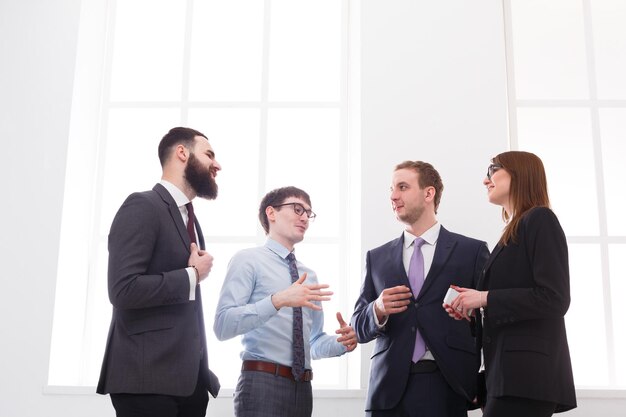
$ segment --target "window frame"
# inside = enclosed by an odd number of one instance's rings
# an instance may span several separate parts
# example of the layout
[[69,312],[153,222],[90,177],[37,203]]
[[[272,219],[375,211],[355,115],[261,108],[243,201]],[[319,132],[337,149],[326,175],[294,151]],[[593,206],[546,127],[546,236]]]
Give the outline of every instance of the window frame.
[[517,99],[516,83],[513,24],[513,0],[502,0],[505,35],[509,129],[509,145],[512,150],[520,150],[517,113],[519,109],[544,109],[571,108],[586,109],[590,111],[591,134],[599,227],[599,233],[595,236],[581,236],[569,234],[565,231],[568,244],[590,244],[599,246],[601,266],[603,309],[602,313],[606,329],[605,338],[608,367],[608,386],[589,386],[576,384],[578,393],[587,398],[626,398],[626,387],[617,389],[615,364],[617,352],[615,350],[614,329],[617,323],[613,316],[613,308],[611,296],[611,277],[609,269],[609,245],[617,243],[626,245],[626,236],[614,236],[609,234],[607,223],[607,207],[604,177],[604,164],[602,154],[602,137],[600,129],[600,110],[608,108],[626,108],[626,100],[607,100],[598,98],[597,78],[594,39],[592,23],[592,9],[590,0],[579,0],[582,7],[586,60],[587,82],[589,99]]
[[[183,56],[182,94],[179,102],[114,102],[110,100],[116,8],[117,0],[98,1],[86,0],[82,6],[76,76],[68,154],[55,309],[47,391],[53,392],[63,386],[92,386],[89,359],[92,348],[93,333],[103,331],[90,324],[103,313],[93,301],[106,296],[96,281],[96,270],[107,267],[98,263],[98,247],[106,243],[107,235],[99,232],[102,206],[107,127],[111,110],[131,108],[145,108],[178,107],[180,111],[180,125],[187,125],[189,110],[197,108],[257,108],[260,112],[260,132],[261,149],[267,149],[268,113],[275,108],[312,109],[336,109],[340,115],[340,160],[349,161],[338,180],[347,191],[337,203],[341,228],[336,238],[308,236],[303,244],[335,243],[348,254],[340,265],[339,275],[348,279],[338,281],[339,287],[334,289],[344,311],[351,312],[360,284],[360,182],[357,174],[360,170],[360,154],[358,110],[358,83],[352,75],[358,76],[358,7],[349,0],[341,0],[341,56],[340,99],[335,102],[273,102],[269,100],[269,17],[272,0],[264,0],[264,21],[262,85],[261,99],[257,102],[190,101],[189,94],[193,8],[194,0],[185,1],[185,44]],[[337,388],[324,388],[331,391],[348,392],[359,386],[362,365],[358,352],[345,356]],[[207,244],[238,243],[242,248],[264,244],[265,236],[258,227],[248,236],[205,236]],[[260,158],[257,201],[265,194],[266,158]],[[327,313],[325,327],[329,334],[335,316]],[[213,338],[212,323],[207,322],[207,339]],[[69,372],[70,378],[55,378],[58,372]],[[71,242],[88,242],[76,251]],[[205,316],[215,307],[205,301]],[[71,321],[69,328],[63,329],[65,320]],[[88,198],[81,192],[91,188]],[[84,316],[75,314],[76,310],[85,311]],[[84,137],[94,137],[94,141],[84,141]]]

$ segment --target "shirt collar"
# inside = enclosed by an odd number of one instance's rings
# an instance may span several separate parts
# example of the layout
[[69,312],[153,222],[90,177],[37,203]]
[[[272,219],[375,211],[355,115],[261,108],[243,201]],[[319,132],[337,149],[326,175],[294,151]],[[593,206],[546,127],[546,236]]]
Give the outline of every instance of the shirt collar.
[[[433,245],[437,242],[441,227],[440,223],[436,222],[433,226],[424,232],[420,237],[429,245]],[[413,242],[416,238],[416,236],[405,230],[404,233],[404,245],[407,249]]]
[[279,256],[284,259],[291,253],[288,249],[273,239],[268,236],[266,240],[265,246],[273,252],[277,254]]
[[170,194],[179,208],[185,205],[190,202],[186,195],[175,185],[168,181],[161,179],[160,183]]

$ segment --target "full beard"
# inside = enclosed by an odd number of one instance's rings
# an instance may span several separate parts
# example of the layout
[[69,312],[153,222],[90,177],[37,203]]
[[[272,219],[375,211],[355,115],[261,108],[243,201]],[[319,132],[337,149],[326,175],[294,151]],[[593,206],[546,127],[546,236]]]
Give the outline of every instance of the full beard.
[[198,197],[211,200],[215,199],[218,194],[218,186],[209,169],[204,167],[198,160],[193,153],[191,153],[187,165],[184,172],[185,178]]

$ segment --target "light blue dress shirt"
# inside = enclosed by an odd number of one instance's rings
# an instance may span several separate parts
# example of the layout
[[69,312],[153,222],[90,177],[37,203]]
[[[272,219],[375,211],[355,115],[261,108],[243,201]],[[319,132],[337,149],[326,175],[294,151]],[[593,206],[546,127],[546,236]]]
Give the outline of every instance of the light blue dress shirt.
[[[271,302],[271,295],[287,288],[292,284],[286,257],[290,253],[288,249],[269,237],[264,246],[242,250],[235,254],[230,262],[221,292],[215,316],[214,331],[219,340],[226,340],[238,335],[243,335],[242,340],[243,350],[240,357],[244,360],[259,360],[272,362],[287,366],[292,365],[292,326],[293,308],[284,307],[277,311]],[[311,360],[342,355],[346,352],[346,348],[336,340],[338,336],[325,334],[323,330],[324,318],[323,312],[303,307],[303,330],[305,346],[305,368],[311,369]],[[307,273],[305,284],[317,284],[318,280],[314,271],[297,261],[299,275]]]

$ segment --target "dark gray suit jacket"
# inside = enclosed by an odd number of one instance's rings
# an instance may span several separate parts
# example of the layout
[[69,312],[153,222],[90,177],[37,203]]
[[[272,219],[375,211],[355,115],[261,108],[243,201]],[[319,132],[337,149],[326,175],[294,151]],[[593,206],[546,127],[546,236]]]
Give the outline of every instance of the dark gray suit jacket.
[[[193,393],[199,375],[209,392],[215,397],[219,390],[219,381],[208,368],[207,348],[200,289],[196,286],[196,301],[189,301],[189,281],[186,269],[190,253],[190,240],[178,207],[169,192],[158,183],[153,190],[130,195],[120,208],[112,224],[109,235],[108,291],[113,310],[111,323],[97,391],[102,394],[111,393],[154,394],[188,396]],[[200,248],[204,248],[204,239],[199,225],[196,220]]]
[[451,319],[442,307],[443,299],[451,284],[474,289],[489,253],[486,243],[450,232],[441,227],[433,261],[417,299],[404,312],[390,316],[384,328],[380,329],[376,326],[372,305],[383,289],[401,285],[410,286],[402,261],[403,236],[368,252],[366,262],[366,272],[360,296],[356,304],[352,322],[360,344],[376,339],[376,343],[373,353],[366,406],[366,410],[386,410],[394,408],[401,400],[407,384],[415,341],[415,330],[419,329],[429,349],[434,356],[443,375],[451,388],[470,402],[476,394],[476,379],[479,361],[477,356],[474,339],[467,321],[458,321]]

